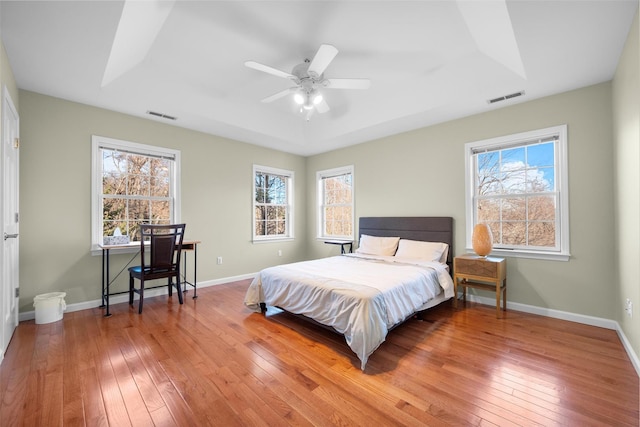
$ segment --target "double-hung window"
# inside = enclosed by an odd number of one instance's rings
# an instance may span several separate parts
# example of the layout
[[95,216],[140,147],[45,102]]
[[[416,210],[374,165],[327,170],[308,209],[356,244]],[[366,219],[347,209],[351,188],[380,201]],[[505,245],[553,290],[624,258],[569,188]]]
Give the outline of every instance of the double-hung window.
[[140,224],[167,224],[179,222],[180,216],[179,180],[180,174],[180,151],[97,136],[92,136],[92,246],[95,250],[103,241],[103,236],[110,236],[118,232],[129,237],[130,242],[140,242]]
[[290,171],[262,166],[254,165],[253,170],[254,181],[253,192],[253,241],[262,241],[279,240],[293,238],[293,183],[294,173]]
[[316,175],[318,200],[318,238],[329,238],[339,240],[353,240],[354,236],[354,179],[353,166],[348,166],[322,171],[318,171]]
[[568,260],[570,254],[569,249],[567,155],[567,129],[564,125],[466,144],[466,182],[467,218],[466,225],[467,249],[471,249],[471,236],[474,225],[480,223],[488,223],[493,235],[493,253],[509,256],[564,260]]

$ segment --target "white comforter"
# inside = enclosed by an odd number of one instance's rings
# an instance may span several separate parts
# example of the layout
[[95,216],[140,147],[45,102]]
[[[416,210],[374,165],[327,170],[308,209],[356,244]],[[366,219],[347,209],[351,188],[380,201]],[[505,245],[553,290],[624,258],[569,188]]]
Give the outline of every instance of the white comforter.
[[279,307],[296,314],[302,314],[334,329],[344,335],[347,343],[360,359],[363,371],[369,357],[385,339],[389,329],[420,309],[431,299],[443,292],[446,299],[453,296],[453,282],[444,264],[392,257],[351,254],[272,267],[262,270],[254,279],[245,295],[245,305],[256,311],[260,311],[260,303]]

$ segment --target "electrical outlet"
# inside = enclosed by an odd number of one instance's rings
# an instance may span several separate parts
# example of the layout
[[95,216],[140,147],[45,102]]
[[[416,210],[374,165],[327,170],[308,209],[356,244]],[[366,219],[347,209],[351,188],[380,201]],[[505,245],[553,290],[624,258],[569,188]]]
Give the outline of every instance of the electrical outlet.
[[282,256],[282,250],[279,249],[278,251],[278,255],[279,257]]
[[217,264],[220,265],[223,263],[223,259],[220,255],[218,258],[217,256]]
[[630,317],[632,317],[633,313],[633,304],[631,300],[632,299],[627,298],[626,301],[625,306],[625,310],[626,314]]

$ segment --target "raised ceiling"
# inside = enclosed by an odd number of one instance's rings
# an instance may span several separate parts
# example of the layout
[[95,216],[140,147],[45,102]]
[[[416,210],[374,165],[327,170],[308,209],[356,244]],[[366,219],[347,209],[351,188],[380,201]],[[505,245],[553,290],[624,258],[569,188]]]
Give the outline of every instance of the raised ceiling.
[[[124,1],[1,1],[0,10],[2,38],[19,88],[300,155],[310,155],[610,80],[613,75],[638,6],[638,0],[540,1],[501,0],[451,1],[191,1],[161,2],[141,19],[124,12]],[[369,90],[326,90],[324,96],[331,110],[311,116],[308,122],[295,109],[290,96],[268,104],[259,101],[292,85],[290,81],[243,66],[250,59],[288,72],[315,53],[321,44],[332,44],[340,51],[325,72],[325,77],[355,77],[372,79]],[[114,44],[122,17],[122,26],[137,29]],[[522,91],[525,95],[492,104],[487,100]],[[178,118],[174,121],[146,114],[150,111]]]

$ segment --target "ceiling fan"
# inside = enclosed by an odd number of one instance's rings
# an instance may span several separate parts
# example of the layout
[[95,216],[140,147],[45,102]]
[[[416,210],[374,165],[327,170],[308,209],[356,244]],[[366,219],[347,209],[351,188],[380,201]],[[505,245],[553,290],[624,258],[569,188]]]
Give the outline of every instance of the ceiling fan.
[[290,73],[253,61],[246,61],[244,66],[280,77],[289,79],[296,85],[262,99],[262,103],[268,103],[292,94],[296,104],[300,106],[300,112],[307,112],[307,121],[314,110],[321,114],[329,111],[329,106],[323,98],[321,89],[368,89],[371,83],[369,79],[363,78],[325,78],[323,73],[338,53],[338,49],[331,45],[323,44],[319,48],[312,60],[307,59],[302,63],[296,65]]

